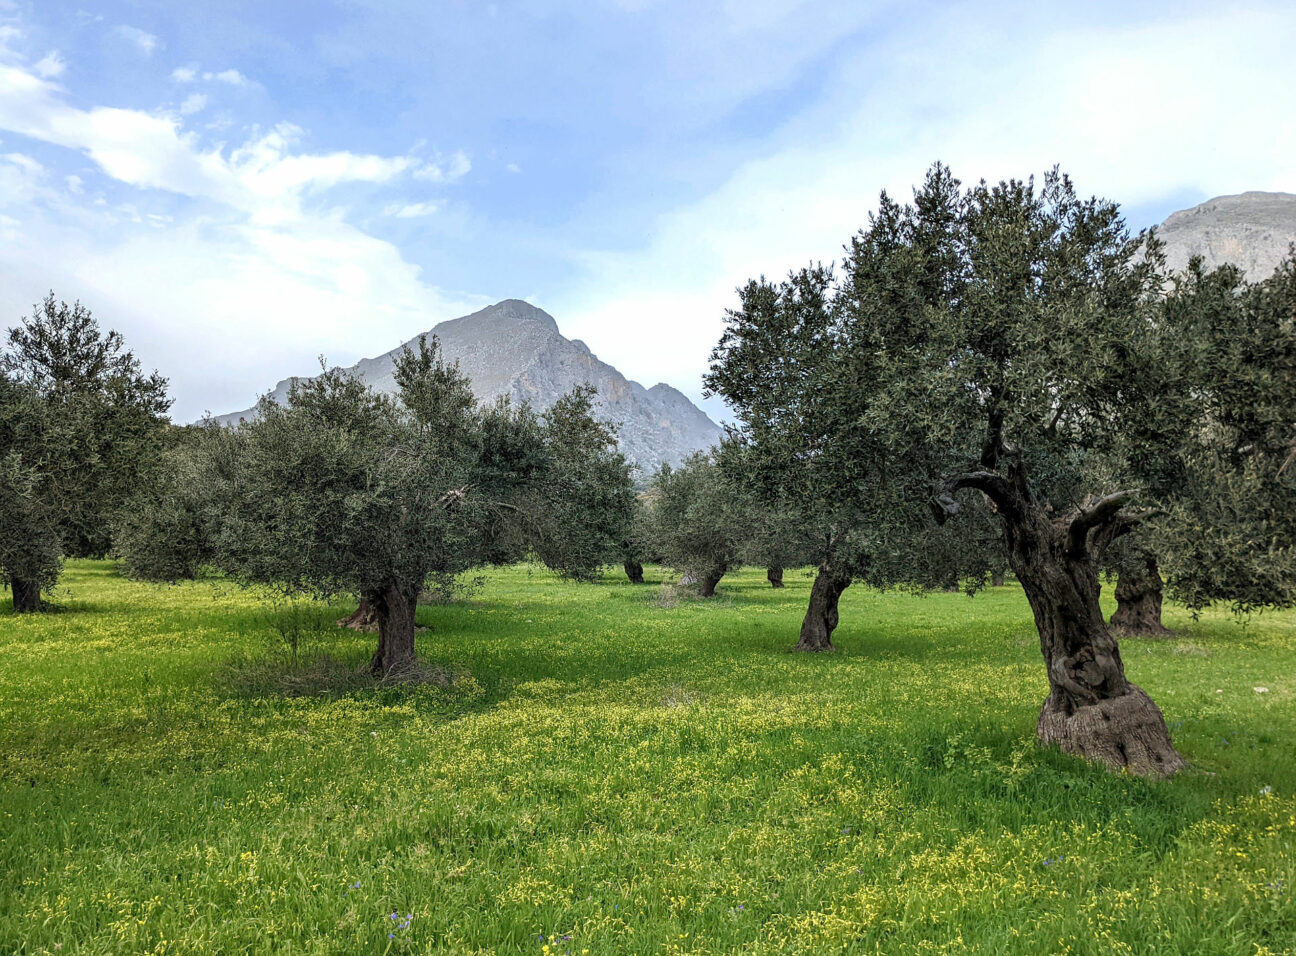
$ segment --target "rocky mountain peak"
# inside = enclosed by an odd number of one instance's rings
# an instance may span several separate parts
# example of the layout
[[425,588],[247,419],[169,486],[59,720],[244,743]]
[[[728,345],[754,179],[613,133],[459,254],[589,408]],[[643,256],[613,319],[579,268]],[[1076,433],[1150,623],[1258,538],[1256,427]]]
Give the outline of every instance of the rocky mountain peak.
[[1156,230],[1164,244],[1168,265],[1175,270],[1183,269],[1193,255],[1201,255],[1209,269],[1229,262],[1241,267],[1252,281],[1267,278],[1296,242],[1296,195],[1277,192],[1248,191],[1240,194],[1216,197],[1193,207],[1173,213]]
[[[720,440],[721,429],[682,393],[662,382],[648,390],[597,358],[585,343],[563,337],[552,315],[520,299],[507,299],[476,312],[440,323],[393,350],[345,369],[381,392],[395,392],[395,359],[406,345],[413,346],[422,335],[436,334],[448,359],[456,360],[470,380],[477,399],[485,404],[505,395],[515,402],[526,402],[541,412],[574,386],[587,383],[595,387],[601,417],[617,426],[620,449],[646,475],[663,463],[677,464],[694,451],[706,449]],[[216,421],[231,425],[255,415],[255,408],[218,417]],[[284,379],[270,392],[275,401],[285,402],[293,379]]]

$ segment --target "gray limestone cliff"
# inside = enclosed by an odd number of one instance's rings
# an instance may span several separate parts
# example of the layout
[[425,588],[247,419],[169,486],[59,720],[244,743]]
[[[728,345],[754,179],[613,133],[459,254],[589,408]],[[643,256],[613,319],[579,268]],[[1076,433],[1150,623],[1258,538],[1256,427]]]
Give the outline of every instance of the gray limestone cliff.
[[[683,394],[665,383],[645,388],[598,359],[583,342],[562,337],[551,315],[521,300],[508,299],[469,315],[439,323],[429,332],[437,336],[448,359],[457,360],[479,401],[487,404],[504,395],[542,411],[574,386],[587,383],[595,386],[601,418],[617,425],[619,447],[645,476],[663,463],[677,464],[693,451],[704,450],[719,442],[721,429]],[[375,358],[365,359],[348,369],[378,391],[395,392],[394,363],[400,347]],[[255,414],[255,408],[216,417],[217,423],[234,424]],[[285,402],[292,379],[281,381],[270,394],[275,401]],[[419,335],[406,344],[416,345]]]
[[1252,282],[1268,278],[1296,240],[1296,194],[1251,191],[1236,195],[1216,197],[1189,209],[1173,213],[1157,229],[1157,234],[1164,243],[1168,266],[1175,270],[1184,269],[1192,255],[1201,255],[1208,269],[1230,262],[1243,269]]

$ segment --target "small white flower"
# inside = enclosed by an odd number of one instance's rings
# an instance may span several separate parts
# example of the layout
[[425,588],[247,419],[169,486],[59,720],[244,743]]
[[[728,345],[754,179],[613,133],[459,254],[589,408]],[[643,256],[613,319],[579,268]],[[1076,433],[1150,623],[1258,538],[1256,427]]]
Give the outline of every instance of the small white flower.
[[1266,687],[1256,686],[1258,687],[1253,687],[1253,691],[1257,693],[1268,693],[1269,689]]
[[1265,796],[1271,795],[1273,789],[1271,785],[1266,785],[1259,789],[1260,795]]
[[379,736],[378,735],[377,731],[371,731],[371,736],[375,737]]
[[1220,694],[1222,693],[1222,689],[1217,689],[1215,692],[1215,693]]

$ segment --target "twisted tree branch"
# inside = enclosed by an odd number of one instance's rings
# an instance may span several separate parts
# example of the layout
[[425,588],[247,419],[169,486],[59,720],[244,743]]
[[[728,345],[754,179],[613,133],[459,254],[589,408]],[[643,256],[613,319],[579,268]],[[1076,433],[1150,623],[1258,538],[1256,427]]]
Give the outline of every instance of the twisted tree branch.
[[1102,497],[1082,507],[1070,523],[1068,531],[1068,553],[1075,558],[1085,555],[1089,533],[1092,529],[1108,526],[1120,517],[1120,509],[1135,495],[1131,489]]
[[941,524],[961,511],[961,506],[954,496],[957,492],[967,489],[976,489],[989,497],[999,511],[1006,514],[1018,512],[1018,494],[1012,483],[996,471],[974,471],[951,476],[943,484],[939,493],[929,500],[929,506],[937,523]]

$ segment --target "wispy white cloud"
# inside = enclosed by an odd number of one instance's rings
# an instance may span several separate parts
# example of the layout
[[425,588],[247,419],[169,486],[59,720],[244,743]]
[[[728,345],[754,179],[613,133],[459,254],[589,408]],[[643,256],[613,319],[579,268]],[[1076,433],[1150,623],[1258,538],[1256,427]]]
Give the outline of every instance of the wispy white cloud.
[[62,75],[66,68],[66,62],[58,51],[52,51],[36,63],[33,69],[37,75],[43,78],[55,78]]
[[[649,230],[650,243],[625,250],[592,249],[577,255],[585,279],[555,301],[573,335],[601,342],[599,355],[633,377],[662,377],[696,394],[707,356],[720,335],[725,308],[735,305],[734,287],[761,273],[776,279],[814,260],[836,260],[849,237],[864,225],[882,187],[903,201],[934,160],[944,160],[965,182],[1041,173],[1060,162],[1081,189],[1132,205],[1187,191],[1206,196],[1252,189],[1296,190],[1296,124],[1273,121],[1273,101],[1255,91],[1296,88],[1296,64],[1286,46],[1296,29],[1296,8],[1290,11],[1186,17],[1146,25],[1009,36],[979,23],[971,10],[930,25],[920,40],[847,65],[829,86],[839,92],[789,120],[760,154],[741,164],[721,186],[702,198],[660,215]],[[616,331],[654,328],[651,338]],[[905,83],[878,82],[877,77],[905,77]]]
[[185,84],[194,82],[200,78],[205,81],[222,83],[233,86],[244,86],[249,84],[249,79],[238,70],[233,68],[217,71],[200,71],[197,63],[174,68],[169,76],[173,82]]
[[51,83],[16,67],[0,66],[0,128],[86,153],[110,176],[127,184],[213,200],[270,221],[298,214],[304,196],[346,182],[387,182],[416,164],[412,158],[357,154],[345,151],[317,154],[292,152],[301,131],[285,123],[228,152],[206,150],[171,117],[104,106],[85,110],[70,106]]
[[472,165],[468,156],[462,151],[457,151],[445,160],[440,157],[433,161],[424,163],[415,170],[413,175],[417,178],[439,183],[446,183],[453,182],[461,178],[471,171]]
[[42,194],[46,174],[43,165],[31,157],[18,153],[0,154],[0,208],[16,209],[32,202]]
[[217,72],[210,72],[204,73],[204,79],[211,80],[237,86],[246,85],[248,81],[238,70],[232,68]]
[[[429,284],[395,247],[350,224],[341,210],[317,208],[306,200],[344,183],[388,183],[418,167],[416,159],[346,152],[312,153],[301,150],[302,131],[287,123],[259,132],[234,149],[207,149],[173,116],[100,106],[84,109],[72,106],[57,86],[27,70],[0,65],[0,128],[88,156],[107,177],[139,189],[138,201],[106,202],[73,197],[85,188],[79,176],[66,176],[63,198],[41,192],[46,174],[38,162],[22,154],[0,155],[0,206],[14,210],[0,225],[0,236],[21,229],[21,241],[9,241],[0,262],[0,308],[21,311],[48,288],[96,303],[96,312],[127,334],[141,359],[172,376],[178,419],[189,420],[206,408],[219,413],[244,406],[285,373],[308,374],[321,350],[339,363],[357,360],[355,324],[363,315],[369,352],[394,345],[443,319],[480,307],[484,301],[448,295]],[[151,199],[155,190],[192,198],[202,205],[192,212]],[[393,216],[432,214],[435,201],[400,203]]]
[[4,54],[11,57],[14,53],[14,44],[21,40],[24,35],[23,31],[19,28],[10,24],[0,24],[0,54]]
[[443,207],[441,203],[434,201],[427,201],[405,204],[390,204],[384,210],[385,215],[397,218],[413,218],[431,215],[438,212]]
[[201,111],[206,107],[208,100],[207,95],[200,93],[193,93],[186,97],[179,107],[181,115],[190,115]]
[[146,57],[151,55],[160,44],[159,38],[155,35],[133,26],[121,25],[114,28],[114,34],[131,45]]

